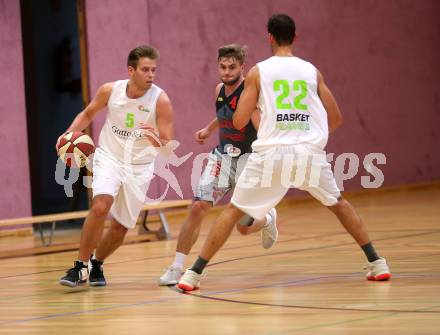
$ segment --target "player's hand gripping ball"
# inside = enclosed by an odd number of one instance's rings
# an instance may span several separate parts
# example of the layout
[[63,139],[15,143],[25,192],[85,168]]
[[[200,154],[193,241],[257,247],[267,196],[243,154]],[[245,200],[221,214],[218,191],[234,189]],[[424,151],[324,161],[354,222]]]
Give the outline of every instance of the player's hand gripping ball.
[[82,132],[68,132],[62,136],[57,144],[57,150],[59,158],[68,166],[77,168],[86,166],[89,162],[89,156],[95,152],[95,146],[93,140],[86,134]]

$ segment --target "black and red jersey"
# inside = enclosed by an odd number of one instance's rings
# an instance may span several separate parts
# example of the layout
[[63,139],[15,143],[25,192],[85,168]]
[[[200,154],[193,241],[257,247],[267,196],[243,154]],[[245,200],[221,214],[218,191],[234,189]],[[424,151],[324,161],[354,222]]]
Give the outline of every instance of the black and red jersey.
[[222,86],[216,101],[216,112],[219,125],[219,144],[217,148],[222,154],[230,154],[233,156],[238,156],[244,153],[252,152],[251,146],[253,142],[257,137],[257,132],[251,122],[250,122],[243,128],[239,130],[235,129],[232,122],[232,117],[237,107],[240,96],[244,88],[244,82],[242,82],[231,95],[226,96],[225,91],[225,85]]

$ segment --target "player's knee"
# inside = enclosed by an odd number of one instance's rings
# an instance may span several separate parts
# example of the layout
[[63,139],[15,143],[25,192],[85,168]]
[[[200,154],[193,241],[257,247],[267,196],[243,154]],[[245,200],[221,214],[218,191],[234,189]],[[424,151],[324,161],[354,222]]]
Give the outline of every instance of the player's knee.
[[195,201],[192,206],[191,211],[192,215],[198,216],[202,216],[206,214],[210,208],[211,206],[208,202],[204,201]]
[[96,217],[103,217],[107,216],[109,209],[109,207],[105,201],[98,201],[94,202],[91,209],[91,213]]

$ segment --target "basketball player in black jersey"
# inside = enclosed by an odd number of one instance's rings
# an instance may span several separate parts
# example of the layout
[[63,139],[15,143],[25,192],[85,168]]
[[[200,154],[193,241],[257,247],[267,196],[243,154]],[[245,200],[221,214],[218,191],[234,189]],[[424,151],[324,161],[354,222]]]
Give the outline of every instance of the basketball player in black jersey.
[[[232,117],[244,88],[244,71],[245,47],[235,44],[219,47],[218,54],[218,71],[222,83],[218,84],[215,91],[216,97],[216,117],[204,128],[195,133],[195,140],[201,145],[212,134],[215,129],[219,128],[219,145],[213,149],[209,157],[208,162],[202,174],[189,215],[182,226],[179,235],[174,262],[158,280],[158,285],[176,285],[182,274],[185,259],[197,239],[202,221],[209,210],[230,191],[235,187],[235,183],[251,151],[252,142],[256,139],[259,122],[259,111],[255,110],[249,123],[241,130],[234,129],[232,122]],[[265,220],[259,221],[250,221],[245,224],[237,224],[237,230],[244,235],[262,230],[262,246],[267,249],[271,247],[277,239],[276,212],[273,208],[266,216]]]

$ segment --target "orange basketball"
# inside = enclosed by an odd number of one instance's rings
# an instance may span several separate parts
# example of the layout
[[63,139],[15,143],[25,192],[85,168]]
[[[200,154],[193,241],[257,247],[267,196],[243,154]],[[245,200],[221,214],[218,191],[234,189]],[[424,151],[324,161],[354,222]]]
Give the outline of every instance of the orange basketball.
[[59,157],[67,166],[72,167],[83,167],[88,164],[89,160],[89,156],[95,151],[95,146],[93,140],[86,134],[82,132],[67,132],[61,139],[57,147]]

